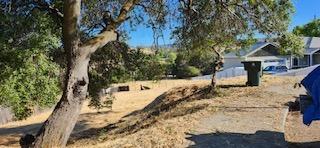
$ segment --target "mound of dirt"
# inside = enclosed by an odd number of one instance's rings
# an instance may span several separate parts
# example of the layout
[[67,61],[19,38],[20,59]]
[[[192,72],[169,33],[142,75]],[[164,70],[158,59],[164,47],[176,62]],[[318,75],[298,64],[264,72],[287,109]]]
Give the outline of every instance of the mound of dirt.
[[158,97],[152,102],[143,109],[126,116],[123,120],[113,126],[117,130],[111,130],[111,133],[116,134],[130,134],[142,129],[146,128],[161,119],[166,119],[193,113],[206,107],[206,105],[190,107],[185,107],[182,105],[186,102],[207,98],[208,94],[210,94],[210,87],[205,86],[205,87],[196,86],[195,84],[191,86],[181,87],[174,88],[164,93]]
[[[105,140],[106,139],[114,139],[125,135],[132,134],[140,130],[147,128],[157,122],[163,120],[172,118],[186,115],[191,114],[206,108],[209,104],[193,105],[187,105],[192,101],[202,99],[206,99],[213,96],[211,90],[210,86],[203,86],[191,85],[193,86],[178,87],[171,89],[157,97],[156,99],[144,108],[138,111],[132,113],[126,116],[121,120],[115,124],[111,124],[106,127],[102,129],[94,129],[90,131],[85,131],[91,133],[79,133],[80,138],[79,136],[71,141],[74,141],[78,139],[92,138],[93,133],[100,133],[99,135],[95,134],[99,137],[93,137]],[[86,135],[90,135],[90,137],[83,137]]]

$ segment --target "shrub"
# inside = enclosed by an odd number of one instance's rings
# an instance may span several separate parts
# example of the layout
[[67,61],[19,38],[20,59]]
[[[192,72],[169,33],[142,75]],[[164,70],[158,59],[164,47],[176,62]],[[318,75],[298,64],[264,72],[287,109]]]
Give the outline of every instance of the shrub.
[[18,55],[16,59],[17,65],[10,67],[8,63],[5,68],[0,73],[0,104],[6,107],[10,107],[15,115],[16,119],[24,119],[32,114],[34,107],[41,107],[41,108],[53,106],[57,100],[57,97],[60,92],[59,85],[59,81],[58,77],[59,69],[57,65],[51,61],[49,59],[46,55],[42,53],[23,51],[20,54],[15,51],[11,54]]
[[200,75],[200,70],[197,68],[193,66],[183,66],[181,67],[177,67],[177,69],[176,74],[177,78],[185,78],[192,77]]

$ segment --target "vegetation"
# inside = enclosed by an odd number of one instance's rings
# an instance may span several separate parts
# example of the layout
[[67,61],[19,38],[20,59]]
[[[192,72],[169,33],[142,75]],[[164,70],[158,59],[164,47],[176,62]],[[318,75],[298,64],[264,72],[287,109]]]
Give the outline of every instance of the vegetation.
[[193,66],[180,66],[182,67],[177,67],[177,71],[176,76],[178,78],[185,78],[192,77],[200,75],[200,70],[197,68]]
[[21,16],[14,12],[5,14],[0,12],[0,20],[1,18],[0,27],[0,73],[0,105],[6,107],[10,107],[15,115],[16,119],[24,119],[32,114],[35,108],[39,108],[50,107],[56,103],[58,94],[61,92],[59,78],[60,67],[54,62],[50,56],[51,52],[61,46],[59,38],[54,33],[55,27],[51,27],[48,29],[43,29],[43,27],[50,27],[53,20],[40,13],[36,16],[29,17]]
[[[8,56],[14,56],[23,63],[18,66],[6,66],[1,80],[5,84],[2,88],[7,95],[13,93],[18,94],[3,104],[12,105],[17,102],[21,104],[17,109],[17,115],[23,117],[20,112],[29,112],[30,107],[39,104],[40,106],[52,104],[58,92],[56,71],[60,68],[50,60],[52,55],[62,55],[54,60],[66,69],[63,80],[62,95],[50,117],[46,120],[33,141],[29,141],[24,147],[64,147],[73,129],[88,91],[91,97],[95,98],[98,90],[111,82],[124,81],[131,78],[136,80],[160,78],[169,69],[173,67],[180,68],[183,76],[191,76],[199,74],[200,70],[204,72],[207,67],[193,61],[193,57],[203,58],[203,51],[213,51],[213,73],[215,73],[223,63],[222,53],[227,49],[236,49],[240,46],[246,45],[252,41],[253,35],[258,32],[274,37],[287,37],[284,33],[288,26],[289,19],[293,11],[293,7],[290,0],[267,1],[263,0],[226,1],[210,0],[197,1],[187,0],[180,0],[175,2],[162,0],[121,0],[117,1],[109,0],[92,0],[88,1],[74,0],[5,0],[0,2],[0,18],[6,21],[0,21],[1,42],[5,43],[3,49],[7,51],[14,50],[13,54],[2,54]],[[173,33],[182,52],[200,52],[200,53],[179,57],[174,62],[175,54],[168,54],[166,62],[162,62],[161,54],[147,54],[140,51],[124,50],[116,44],[111,44],[126,37],[124,25],[132,27],[142,24],[152,28],[155,33],[155,40],[167,22],[167,15],[177,17],[179,25]],[[5,60],[15,64],[14,58],[10,57]],[[37,88],[45,92],[40,97]],[[36,90],[30,95],[26,90]],[[189,57],[188,62],[182,59]],[[211,85],[215,86],[214,78]],[[35,40],[28,38],[35,36]],[[15,85],[9,87],[10,83]],[[20,89],[25,91],[14,91]],[[296,44],[286,44],[291,46]],[[39,88],[34,86],[39,84]]]
[[138,80],[158,80],[162,78],[165,74],[165,63],[162,62],[163,57],[158,54],[147,54],[143,52],[139,49],[130,49],[125,43],[119,42],[111,42],[93,54],[91,58],[89,72],[89,77],[90,81],[88,90],[90,99],[90,106],[99,109],[106,107],[110,108],[113,102],[113,96],[105,96],[108,98],[102,101],[99,94],[100,90],[110,87],[110,84],[115,83],[122,83],[127,81]]
[[[194,76],[203,75],[208,75],[213,73],[213,68],[215,56],[215,54],[209,50],[194,50],[191,52],[180,50],[179,52],[178,50],[178,55],[175,61],[175,63],[176,67],[173,69],[174,73],[178,78],[182,78]],[[194,72],[193,73],[185,74],[181,75],[181,74],[186,72],[186,68],[191,66],[192,68],[193,66]]]
[[[181,25],[175,30],[174,35],[181,50],[188,52],[196,52],[204,50],[210,50],[214,55],[213,70],[212,85],[214,88],[216,84],[215,73],[220,70],[224,62],[223,57],[223,53],[227,50],[231,51],[234,50],[238,50],[251,44],[254,42],[254,35],[258,33],[263,34],[279,43],[284,43],[278,41],[281,39],[284,41],[291,42],[291,40],[282,38],[291,37],[294,35],[288,35],[287,30],[291,15],[294,11],[293,3],[289,0],[277,0],[273,1],[257,0],[239,1],[233,0],[229,1],[209,0],[198,1],[186,0],[182,0],[180,21]],[[301,50],[301,46],[295,44],[301,42],[285,43],[285,45],[293,45],[289,48],[295,50],[293,51]]]
[[293,33],[296,35],[300,36],[313,37],[320,37],[320,19],[314,19],[314,20],[306,24],[301,26],[297,26],[293,29]]
[[32,114],[35,107],[49,107],[55,104],[57,100],[56,96],[57,97],[60,92],[58,75],[59,73],[59,67],[48,58],[45,54],[40,52],[36,49],[33,51],[18,51],[12,50],[5,53],[1,52],[1,60],[5,56],[15,56],[15,63],[0,63],[5,64],[4,68],[1,70],[0,75],[1,78],[0,83],[0,102],[3,106],[10,107],[13,111],[14,114],[17,119],[24,119]]

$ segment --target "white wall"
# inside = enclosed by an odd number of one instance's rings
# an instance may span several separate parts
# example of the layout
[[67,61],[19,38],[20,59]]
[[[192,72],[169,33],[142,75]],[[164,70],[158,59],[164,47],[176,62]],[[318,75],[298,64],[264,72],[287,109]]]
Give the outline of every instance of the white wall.
[[[262,61],[262,66],[265,67],[275,65],[280,65],[287,66],[289,68],[291,67],[290,64],[291,61],[290,56],[263,56],[259,57],[248,57],[247,60],[249,61],[253,61],[257,60],[258,61]],[[283,62],[280,62],[281,61]]]
[[222,68],[227,69],[237,67],[243,67],[243,63],[242,65],[241,61],[245,60],[243,59],[238,58],[240,57],[235,57],[233,58],[225,58],[224,65],[224,67]]
[[[248,57],[244,58],[234,57],[230,58],[230,57],[225,58],[224,69],[227,69],[237,67],[243,67],[243,64],[240,62],[245,60],[248,61],[262,61],[262,66],[265,67],[272,65],[284,65],[288,67],[289,68],[291,68],[291,60],[290,56],[263,56],[259,57]],[[275,62],[263,62],[267,60],[275,60]],[[283,62],[279,62],[279,60],[283,60]]]
[[305,67],[307,68],[303,68],[291,70],[287,71],[289,72],[276,74],[278,76],[303,76],[305,77],[307,75],[320,65],[313,65],[315,66]]
[[[216,73],[216,77],[217,79],[228,78],[239,76],[247,75],[247,71],[245,71],[243,67],[236,67],[234,68],[225,69],[222,71],[220,71]],[[206,75],[204,76],[199,76],[191,78],[191,80],[210,80],[212,77],[212,75]]]

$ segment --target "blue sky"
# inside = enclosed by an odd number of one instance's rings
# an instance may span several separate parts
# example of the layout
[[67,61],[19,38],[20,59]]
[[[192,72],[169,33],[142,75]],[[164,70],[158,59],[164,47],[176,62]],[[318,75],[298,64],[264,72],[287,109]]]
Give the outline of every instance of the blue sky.
[[[320,18],[320,0],[292,0],[295,6],[296,10],[295,14],[293,16],[292,21],[290,25],[289,30],[292,30],[292,28],[298,25],[302,25],[305,24],[310,21],[315,17]],[[151,29],[149,28],[145,28],[145,26],[137,26],[136,31],[131,31],[130,34],[129,32],[130,38],[128,42],[130,46],[148,46],[153,44],[153,34]],[[160,38],[159,40],[159,44],[168,44],[173,43],[173,40],[170,40],[171,34],[170,36],[171,29],[169,28],[163,31],[163,33],[164,39]]]

